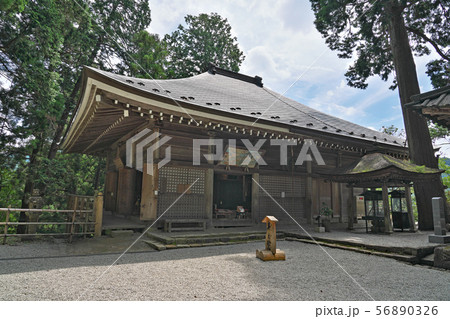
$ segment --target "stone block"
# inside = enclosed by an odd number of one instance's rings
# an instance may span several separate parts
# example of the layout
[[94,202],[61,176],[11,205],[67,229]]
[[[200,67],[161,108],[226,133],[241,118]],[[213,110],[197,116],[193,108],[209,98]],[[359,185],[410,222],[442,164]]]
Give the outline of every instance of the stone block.
[[316,232],[323,233],[325,232],[325,227],[316,227],[315,230]]
[[448,247],[436,247],[434,251],[434,266],[437,267],[446,269],[450,269],[450,247],[446,246]]
[[450,235],[429,235],[429,242],[432,243],[445,244],[450,243]]
[[144,242],[150,246],[152,248],[156,250],[161,251],[166,250],[166,245],[153,241],[149,240],[144,240]]

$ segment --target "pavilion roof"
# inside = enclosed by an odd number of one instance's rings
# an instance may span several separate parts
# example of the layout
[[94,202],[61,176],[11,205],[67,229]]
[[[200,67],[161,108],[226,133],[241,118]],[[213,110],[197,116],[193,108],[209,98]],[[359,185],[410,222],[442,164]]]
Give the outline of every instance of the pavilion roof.
[[388,155],[379,153],[373,153],[362,156],[362,158],[348,166],[337,170],[333,172],[333,176],[328,176],[328,179],[339,182],[345,182],[360,187],[371,187],[380,186],[384,183],[390,186],[399,186],[420,180],[430,180],[439,179],[442,170],[416,165],[409,161],[398,159]]
[[415,110],[426,117],[430,119],[435,123],[443,126],[450,129],[450,84],[448,86],[438,89],[421,94],[415,95],[411,97],[412,101],[406,105],[406,106]]

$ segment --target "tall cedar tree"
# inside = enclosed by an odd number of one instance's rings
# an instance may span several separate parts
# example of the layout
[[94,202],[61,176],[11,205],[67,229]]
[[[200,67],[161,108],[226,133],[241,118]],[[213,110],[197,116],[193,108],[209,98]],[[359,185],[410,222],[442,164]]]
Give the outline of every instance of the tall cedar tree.
[[168,53],[167,44],[160,39],[159,35],[155,34],[151,34],[144,30],[135,34],[132,39],[127,48],[127,52],[123,56],[123,61],[118,66],[120,73],[139,78],[144,78],[163,79],[167,78],[167,59]]
[[[133,1],[123,0],[72,1],[44,0],[18,1],[9,6],[2,7],[2,18],[0,22],[0,69],[2,76],[8,79],[8,83],[0,88],[0,128],[2,132],[0,157],[4,158],[13,153],[23,152],[27,157],[28,165],[22,200],[22,207],[28,207],[28,198],[38,179],[44,173],[40,165],[45,159],[54,160],[57,154],[58,144],[72,114],[81,85],[81,73],[83,65],[94,66],[111,71],[116,67],[113,62],[126,54],[122,48],[132,41],[135,34],[147,28],[151,21],[148,0]],[[25,214],[21,214],[21,220],[26,220]],[[52,165],[42,165],[51,170]],[[23,226],[18,232],[24,232]]]
[[[385,82],[391,73],[395,72],[395,79],[392,88],[398,87],[411,160],[417,164],[437,168],[439,163],[435,157],[426,120],[405,106],[410,100],[411,96],[420,93],[413,53],[419,56],[429,54],[431,46],[441,58],[430,62],[428,72],[434,82],[445,82],[445,73],[448,81],[448,69],[450,33],[449,6],[448,1],[438,0],[419,1],[415,0],[380,0],[376,1],[354,0],[310,0],[315,16],[315,24],[318,31],[326,38],[326,42],[331,49],[339,51],[338,56],[342,58],[355,58],[354,62],[349,68],[346,74],[349,86],[365,89],[367,85],[366,81],[370,76],[379,75]],[[425,230],[433,229],[431,198],[437,196],[445,198],[442,183],[431,184],[415,183],[414,187],[419,214],[419,228]]]
[[189,77],[204,72],[208,70],[209,63],[213,63],[220,67],[238,72],[241,64],[245,58],[242,51],[238,48],[237,38],[231,35],[231,27],[226,19],[215,13],[208,14],[201,14],[197,16],[188,15],[185,17],[186,27],[179,25],[177,30],[163,39],[167,42],[169,50],[169,69],[171,72],[168,77],[176,78]]

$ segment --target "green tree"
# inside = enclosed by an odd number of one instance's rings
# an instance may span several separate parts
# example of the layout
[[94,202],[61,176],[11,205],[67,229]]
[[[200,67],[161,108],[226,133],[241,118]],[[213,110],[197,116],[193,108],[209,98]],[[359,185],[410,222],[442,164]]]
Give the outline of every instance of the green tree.
[[65,88],[65,98],[63,111],[58,121],[48,155],[49,160],[55,157],[62,134],[75,105],[77,96],[80,90],[81,82],[81,72],[83,65],[96,66],[102,69],[113,71],[118,68],[113,61],[116,57],[123,58],[128,45],[136,34],[148,27],[151,21],[148,0],[131,1],[127,0],[98,0],[96,1],[84,1],[84,7],[79,9],[78,2],[69,1],[72,7],[68,7],[68,12],[61,12],[61,14],[68,14],[74,18],[71,29],[73,31],[68,39],[68,46],[63,48],[70,63],[64,73],[64,79],[68,79]]
[[[367,78],[378,74],[384,81],[388,80],[390,74],[396,73],[392,88],[398,88],[411,159],[416,164],[437,168],[438,164],[434,154],[426,120],[404,105],[410,101],[410,97],[420,93],[413,53],[423,55],[430,53],[429,45],[433,47],[443,61],[449,61],[448,50],[450,30],[448,2],[437,0],[422,1],[408,0],[381,0],[369,2],[362,0],[310,0],[315,16],[315,24],[318,31],[326,38],[326,42],[331,49],[339,51],[338,56],[342,58],[355,58],[354,62],[349,68],[346,74],[348,85],[363,89],[367,87]],[[418,204],[420,229],[433,229],[431,198],[435,196],[443,197],[443,189],[441,184],[428,185],[416,182],[414,186]]]
[[450,202],[450,164],[449,166],[450,159],[448,158],[439,157],[439,167],[440,169],[445,171],[442,175],[442,179],[443,183],[446,187],[445,194],[448,202],[449,200]]
[[19,12],[23,11],[25,6],[27,2],[27,0],[0,0],[0,10],[3,11],[10,11]]
[[[51,184],[44,181],[56,171],[53,167],[64,167],[64,157],[57,156],[58,145],[72,113],[80,90],[82,65],[95,66],[104,69],[111,70],[118,69],[114,61],[120,60],[135,34],[145,29],[151,21],[148,1],[109,0],[87,1],[30,0],[15,2],[25,5],[17,10],[14,5],[2,7],[2,19],[0,19],[0,74],[8,80],[0,87],[0,159],[3,163],[13,156],[20,165],[12,168],[23,180],[22,207],[28,207],[28,198],[35,185],[45,188]],[[24,213],[20,218],[25,219]]]
[[427,69],[426,74],[430,77],[431,83],[435,89],[443,87],[450,84],[450,62],[443,59],[439,59],[431,61],[427,65]]
[[233,71],[238,72],[240,66],[244,59],[243,53],[239,48],[236,37],[233,37],[231,33],[231,27],[226,19],[215,13],[209,14],[201,14],[197,16],[187,15],[185,18],[186,27],[179,25],[177,30],[163,39],[168,43],[169,55],[169,69],[171,72],[170,77],[189,77],[207,71],[210,63],[213,63],[220,67]]
[[157,34],[151,34],[144,30],[142,30],[134,35],[128,46],[127,52],[124,52],[122,57],[123,61],[118,65],[120,72],[138,78],[147,78],[160,79],[167,78],[167,60],[168,52],[166,43],[160,39]]
[[389,135],[400,137],[404,138],[405,137],[405,133],[403,129],[401,129],[401,130],[393,125],[391,125],[387,127],[383,126],[382,127],[380,130],[382,132]]

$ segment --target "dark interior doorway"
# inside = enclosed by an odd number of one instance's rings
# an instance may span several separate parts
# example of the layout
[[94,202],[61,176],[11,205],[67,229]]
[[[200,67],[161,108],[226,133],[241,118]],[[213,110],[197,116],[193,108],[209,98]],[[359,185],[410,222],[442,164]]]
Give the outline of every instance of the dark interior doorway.
[[251,175],[244,175],[222,174],[218,173],[214,175],[214,195],[213,199],[214,203],[214,218],[241,219],[247,219],[251,218],[251,204],[252,182]]

